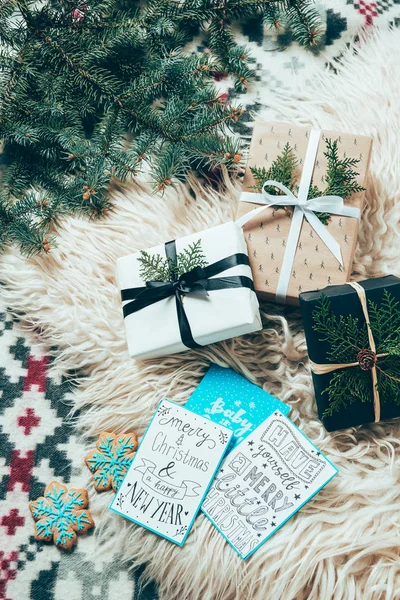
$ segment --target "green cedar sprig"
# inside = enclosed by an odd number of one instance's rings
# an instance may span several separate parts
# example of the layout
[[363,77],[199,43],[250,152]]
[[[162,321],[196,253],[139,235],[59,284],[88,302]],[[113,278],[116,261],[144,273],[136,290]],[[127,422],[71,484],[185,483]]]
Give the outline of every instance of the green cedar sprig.
[[165,258],[158,254],[151,255],[145,251],[141,251],[141,256],[137,259],[140,264],[140,276],[145,281],[169,281],[175,273],[177,277],[192,270],[196,267],[205,267],[208,263],[201,246],[201,240],[199,239],[177,254],[177,260],[175,261]]
[[[326,150],[323,155],[327,158],[327,170],[325,175],[326,187],[322,192],[311,180],[308,199],[329,195],[336,195],[344,198],[365,189],[357,183],[358,173],[355,169],[360,159],[346,157],[340,158],[339,156],[337,140],[326,139]],[[290,144],[286,143],[282,153],[276,158],[268,169],[264,167],[249,167],[257,183],[250,188],[260,192],[265,182],[270,179],[280,182],[296,194],[299,190],[296,184],[298,161],[294,151]],[[317,212],[315,213],[323,224],[327,225],[331,217],[331,213]],[[273,195],[284,195],[281,191],[271,186],[266,186],[266,191]],[[274,206],[275,210],[288,208],[280,206]]]
[[[249,167],[257,184],[250,188],[257,191],[261,191],[265,182],[268,180],[274,180],[280,182],[292,191],[296,188],[296,170],[298,166],[298,160],[290,144],[287,141],[281,154],[272,162],[271,166],[267,169],[264,167]],[[282,192],[273,186],[268,186],[265,188],[268,193],[275,195],[282,195]]]
[[[368,309],[371,331],[374,337],[377,354],[387,353],[388,356],[380,357],[376,364],[379,394],[382,403],[389,401],[400,406],[400,304],[386,288],[380,305],[368,300]],[[317,303],[313,313],[314,324],[313,329],[322,335],[319,341],[328,343],[330,347],[326,357],[333,363],[350,363],[357,362],[357,353],[369,347],[367,324],[351,316],[346,317],[338,316],[332,311],[330,300],[324,293]],[[329,404],[325,411],[323,416],[330,416],[358,400],[362,402],[373,402],[373,396],[371,372],[362,370],[358,365],[339,370],[334,373],[327,388],[322,392],[328,394]]]

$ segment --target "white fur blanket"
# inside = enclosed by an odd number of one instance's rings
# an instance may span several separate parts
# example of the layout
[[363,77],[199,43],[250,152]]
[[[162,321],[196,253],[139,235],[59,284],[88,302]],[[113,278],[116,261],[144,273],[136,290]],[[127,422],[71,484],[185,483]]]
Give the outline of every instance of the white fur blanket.
[[[165,397],[184,403],[212,362],[233,368],[291,405],[291,418],[337,466],[341,473],[245,563],[240,559],[203,515],[199,515],[183,549],[107,511],[111,496],[91,493],[91,503],[98,515],[98,548],[120,548],[122,555],[136,564],[146,563],[146,574],[157,579],[163,600],[266,600],[371,600],[399,598],[400,583],[400,490],[398,469],[400,456],[400,427],[398,421],[328,434],[318,420],[308,368],[305,340],[298,311],[269,304],[263,307],[264,332],[159,360],[136,363],[127,355],[118,289],[115,283],[115,263],[119,256],[233,218],[238,191],[229,182],[224,192],[207,192],[194,182],[195,198],[183,187],[168,191],[163,199],[151,196],[143,184],[115,190],[116,211],[109,220],[100,225],[71,218],[65,223],[56,249],[49,257],[27,260],[12,252],[1,259],[0,278],[6,284],[1,293],[10,308],[24,314],[28,325],[38,330],[45,342],[62,350],[59,360],[65,370],[74,368],[86,374],[75,395],[76,408],[82,409],[77,424],[87,439],[105,429],[143,433],[158,402]],[[374,141],[370,180],[354,266],[354,278],[359,279],[391,273],[400,275],[399,257],[400,177],[400,60],[400,32],[396,31],[367,41],[347,52],[336,76],[328,71],[311,79],[302,93],[269,97],[270,104],[282,120],[371,135]],[[271,119],[270,109],[263,116]]]

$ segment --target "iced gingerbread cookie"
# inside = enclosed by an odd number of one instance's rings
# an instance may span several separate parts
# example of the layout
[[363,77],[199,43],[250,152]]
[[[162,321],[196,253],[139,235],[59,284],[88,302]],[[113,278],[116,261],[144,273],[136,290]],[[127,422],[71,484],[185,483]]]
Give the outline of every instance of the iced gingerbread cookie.
[[66,550],[70,550],[77,540],[77,534],[85,532],[94,526],[94,522],[88,509],[88,492],[84,489],[69,489],[63,484],[53,481],[47,485],[43,496],[29,503],[29,508],[36,523],[34,536],[36,540],[51,541],[57,546]]
[[94,486],[97,491],[103,491],[113,489],[115,493],[119,488],[132,461],[138,445],[136,433],[119,434],[106,432],[102,432],[99,437],[95,447],[85,458],[86,465],[94,475]]

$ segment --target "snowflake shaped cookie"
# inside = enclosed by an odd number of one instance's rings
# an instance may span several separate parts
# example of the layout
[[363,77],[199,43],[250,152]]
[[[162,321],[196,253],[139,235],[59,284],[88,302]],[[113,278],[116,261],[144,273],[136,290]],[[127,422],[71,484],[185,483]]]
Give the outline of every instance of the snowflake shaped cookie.
[[94,522],[87,508],[88,502],[88,492],[84,489],[69,489],[64,485],[54,481],[47,485],[43,496],[29,503],[30,510],[35,521],[35,532],[34,536],[36,540],[52,541],[57,546],[66,550],[70,550],[77,540],[77,533],[83,533],[94,526]]
[[85,457],[85,462],[92,473],[94,473],[94,486],[97,491],[102,491],[112,489],[116,492],[118,490],[131,463],[138,445],[137,441],[137,437],[135,433],[120,434],[105,432],[101,432],[95,448]]

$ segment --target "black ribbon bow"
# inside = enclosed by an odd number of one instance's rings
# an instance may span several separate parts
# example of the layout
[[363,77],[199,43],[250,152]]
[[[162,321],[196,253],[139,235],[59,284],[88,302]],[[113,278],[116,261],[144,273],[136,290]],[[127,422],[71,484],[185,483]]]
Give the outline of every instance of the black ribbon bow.
[[[164,281],[148,281],[144,287],[130,288],[121,290],[122,301],[129,301],[123,307],[124,318],[142,309],[168,297],[175,296],[178,322],[181,338],[184,345],[189,348],[197,348],[202,347],[193,338],[189,322],[183,306],[182,296],[190,294],[207,297],[210,291],[233,288],[245,287],[254,291],[254,286],[251,278],[243,276],[214,277],[230,268],[240,265],[249,265],[249,260],[247,255],[243,253],[237,253],[204,267],[197,267],[178,276],[176,272],[171,273],[171,279]],[[170,264],[176,264],[177,257],[175,240],[165,243],[165,250],[167,259]]]

